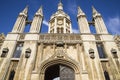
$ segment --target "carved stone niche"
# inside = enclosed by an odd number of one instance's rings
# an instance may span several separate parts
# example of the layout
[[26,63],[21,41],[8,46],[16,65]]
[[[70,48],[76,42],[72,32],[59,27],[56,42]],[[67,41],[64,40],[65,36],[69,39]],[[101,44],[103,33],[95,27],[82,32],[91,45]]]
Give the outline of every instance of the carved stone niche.
[[113,58],[118,58],[117,51],[117,50],[112,48],[111,50],[112,56],[113,54]]
[[8,47],[7,48],[3,48],[2,52],[1,57],[6,57],[7,54],[9,50]]
[[25,58],[29,58],[31,54],[31,49],[29,48],[27,48],[25,52]]
[[56,44],[58,47],[64,47],[64,45],[63,41],[57,41]]
[[64,58],[64,54],[65,54],[64,50],[60,49],[58,49],[57,51],[56,49],[56,54],[57,58]]
[[94,53],[94,49],[90,48],[89,50],[90,58],[94,59],[95,57]]
[[111,51],[111,53],[116,54],[117,52],[117,50],[112,48]]

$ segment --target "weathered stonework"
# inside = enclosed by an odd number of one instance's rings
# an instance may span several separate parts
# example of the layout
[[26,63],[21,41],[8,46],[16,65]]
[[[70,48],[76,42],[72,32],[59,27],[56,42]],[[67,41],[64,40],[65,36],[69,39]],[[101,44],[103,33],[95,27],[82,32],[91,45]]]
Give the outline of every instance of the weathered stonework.
[[[114,80],[120,80],[120,55],[119,44],[120,40],[119,36],[113,37],[113,35],[110,35],[107,30],[103,20],[100,13],[99,14],[93,6],[93,18],[91,22],[91,23],[87,21],[85,14],[80,8],[79,6],[78,11],[78,13],[77,18],[80,31],[80,33],[76,34],[72,33],[72,29],[70,17],[63,10],[63,4],[60,2],[58,5],[58,11],[54,14],[51,17],[49,23],[49,29],[47,34],[45,34],[39,33],[41,29],[41,25],[43,20],[43,16],[42,7],[36,12],[32,22],[29,22],[27,19],[28,7],[25,8],[19,15],[14,26],[12,31],[6,35],[6,40],[3,35],[0,35],[0,44],[3,43],[0,50],[0,80],[55,80],[55,78],[60,78],[60,80]],[[24,30],[25,24],[31,24],[31,27],[29,32],[24,34]],[[95,26],[96,32],[96,34],[92,34],[90,30],[89,25],[91,25]]]
[[120,49],[120,36],[119,35],[115,35],[114,37],[115,43],[117,44],[119,51]]
[[5,36],[2,32],[0,35],[0,49],[5,39]]

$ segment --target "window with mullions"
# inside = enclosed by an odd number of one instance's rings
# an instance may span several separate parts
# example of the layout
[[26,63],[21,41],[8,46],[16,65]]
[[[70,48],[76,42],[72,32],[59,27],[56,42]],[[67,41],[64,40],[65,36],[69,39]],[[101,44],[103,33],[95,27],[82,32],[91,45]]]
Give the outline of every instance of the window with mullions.
[[23,45],[23,43],[18,43],[20,44],[17,44],[14,54],[13,53],[13,58],[20,58],[21,53]]
[[97,48],[99,55],[100,58],[106,58],[106,56],[103,45],[102,43],[97,43]]

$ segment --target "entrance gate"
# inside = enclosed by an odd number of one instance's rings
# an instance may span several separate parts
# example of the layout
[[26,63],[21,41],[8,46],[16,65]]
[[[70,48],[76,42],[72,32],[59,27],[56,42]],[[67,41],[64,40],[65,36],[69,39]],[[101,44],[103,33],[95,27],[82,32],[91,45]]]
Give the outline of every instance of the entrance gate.
[[58,64],[51,66],[46,69],[45,74],[45,80],[75,80],[75,73],[73,69],[67,66],[61,64]]

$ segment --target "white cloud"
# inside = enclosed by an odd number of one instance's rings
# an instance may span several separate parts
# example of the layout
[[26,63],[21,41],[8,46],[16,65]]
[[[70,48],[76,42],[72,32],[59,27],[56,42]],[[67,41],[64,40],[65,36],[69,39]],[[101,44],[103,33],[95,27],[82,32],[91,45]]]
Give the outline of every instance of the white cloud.
[[116,16],[112,18],[108,18],[107,22],[106,20],[106,24],[107,26],[109,31],[113,34],[120,34],[120,17],[118,16]]
[[72,32],[75,33],[79,33],[79,30],[77,29],[72,29]]
[[48,22],[45,20],[43,20],[43,24],[47,26],[48,26]]

